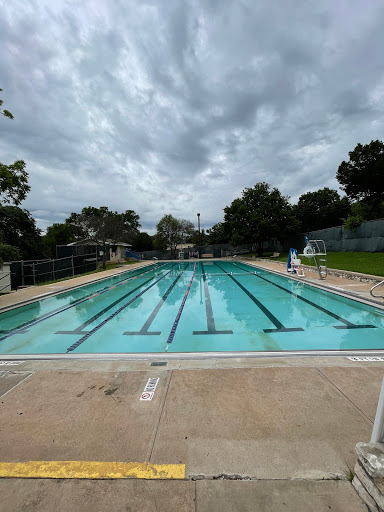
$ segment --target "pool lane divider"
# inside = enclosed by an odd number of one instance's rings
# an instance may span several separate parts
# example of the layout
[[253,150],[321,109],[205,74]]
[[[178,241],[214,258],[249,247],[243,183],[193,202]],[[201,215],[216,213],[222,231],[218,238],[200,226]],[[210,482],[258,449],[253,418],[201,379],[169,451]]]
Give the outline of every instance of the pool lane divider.
[[163,305],[173,289],[176,285],[179,280],[184,273],[189,264],[187,264],[181,272],[176,278],[168,289],[162,297],[144,324],[140,331],[125,331],[122,335],[160,335],[162,331],[147,331],[152,323]]
[[248,290],[236,279],[228,272],[215,262],[215,265],[228,275],[227,276],[233,280],[242,290],[258,307],[268,318],[275,326],[275,329],[263,329],[263,332],[267,333],[271,333],[290,332],[304,331],[304,328],[288,328],[283,325],[255,296]]
[[23,324],[17,328],[12,330],[7,334],[0,338],[0,342],[12,336],[17,334],[21,334],[25,332],[30,328],[60,313],[70,309],[107,292],[122,285],[148,273],[158,269],[168,264],[166,263],[164,264],[150,269],[144,272],[138,274],[130,278],[125,279],[111,286],[103,288],[98,292],[95,293],[93,292],[85,297],[77,300],[66,306],[56,309],[49,313],[31,322],[27,322]]
[[73,344],[67,349],[67,353],[73,351],[80,345],[96,332],[108,322],[116,316],[136,300],[147,291],[169,274],[173,270],[174,264],[171,269],[162,276],[147,287],[125,304],[123,305],[108,317],[99,324],[89,331],[79,340]]
[[196,270],[196,263],[195,261],[192,276],[184,296],[176,317],[174,322],[167,340],[167,346],[166,350],[167,352],[169,346],[173,341],[178,325],[184,306],[186,301],[193,281],[195,276]]
[[203,282],[205,298],[206,315],[207,323],[207,331],[193,331],[193,335],[198,335],[233,334],[233,330],[216,330],[215,322],[213,312],[211,300],[208,285],[206,274],[204,271],[204,266],[202,262],[200,262],[201,269],[203,278]]
[[364,324],[360,325],[354,324],[334,313],[310,300],[285,288],[284,287],[265,278],[260,275],[243,268],[234,263],[234,265],[243,270],[257,277],[290,294],[294,296],[300,300],[308,304],[321,311],[344,324],[343,326],[332,326],[336,329],[342,330],[343,329],[355,329],[372,328],[376,328],[376,326],[371,324]]
[[[35,318],[34,320],[25,322],[13,329],[5,330],[0,330],[0,334],[16,333],[27,332],[30,325],[31,327],[31,322],[35,322],[39,320],[44,320],[49,317],[51,317],[53,313],[60,313],[67,306],[61,306],[50,311],[40,316]],[[125,278],[119,280],[111,286],[107,286],[102,288],[98,290],[98,294],[104,293],[112,289],[120,286],[143,275],[161,267],[155,266],[150,269],[143,272],[140,272],[132,277],[128,278],[124,277]],[[95,291],[88,294],[75,300],[68,305],[75,306],[85,299],[89,299],[94,297]],[[139,269],[128,270],[129,273],[134,272]],[[88,283],[88,285],[82,285],[85,287],[94,283]],[[66,290],[64,293],[71,291],[72,290]],[[160,266],[164,266],[164,264]],[[0,341],[3,339],[2,337]]]
[[151,480],[156,479],[168,480],[169,479],[185,479],[185,464],[152,464],[145,462],[141,463],[137,462],[111,462],[89,461],[30,461],[26,462],[0,462],[0,478],[29,478],[52,479],[143,479]]

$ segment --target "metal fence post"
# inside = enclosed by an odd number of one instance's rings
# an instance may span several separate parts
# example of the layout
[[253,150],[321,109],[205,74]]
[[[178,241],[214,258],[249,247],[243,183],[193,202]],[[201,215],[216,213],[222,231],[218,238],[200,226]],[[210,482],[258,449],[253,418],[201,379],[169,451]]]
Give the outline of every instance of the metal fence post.
[[24,262],[22,259],[21,264],[21,272],[22,282],[22,286],[26,285],[25,284],[24,273]]
[[55,272],[54,261],[56,260],[52,260],[52,266],[53,280],[57,279],[56,278],[55,276]]
[[384,438],[384,378],[383,380],[381,390],[377,407],[374,425],[373,427],[371,439],[371,443],[378,443],[383,442]]
[[36,284],[35,271],[35,262],[34,264],[33,262],[32,267],[33,282],[34,286]]
[[73,255],[71,255],[72,271],[72,276],[76,275],[75,274],[74,269],[74,259]]

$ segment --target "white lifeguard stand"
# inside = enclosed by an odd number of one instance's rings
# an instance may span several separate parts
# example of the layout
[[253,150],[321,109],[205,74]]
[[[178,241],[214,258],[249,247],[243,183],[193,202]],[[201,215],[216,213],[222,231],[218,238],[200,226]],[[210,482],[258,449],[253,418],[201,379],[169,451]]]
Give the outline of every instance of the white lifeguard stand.
[[327,257],[326,246],[324,240],[309,240],[306,236],[305,238],[306,246],[303,251],[303,254],[298,255],[309,259],[313,259],[316,265],[319,275],[320,279],[326,279],[327,275]]

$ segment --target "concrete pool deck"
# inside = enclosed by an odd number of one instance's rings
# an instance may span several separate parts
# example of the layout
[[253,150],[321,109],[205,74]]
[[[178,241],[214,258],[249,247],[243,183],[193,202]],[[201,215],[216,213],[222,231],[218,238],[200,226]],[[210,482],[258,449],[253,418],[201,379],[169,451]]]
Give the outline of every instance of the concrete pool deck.
[[[383,375],[384,363],[379,361],[352,361],[348,357],[324,356],[209,359],[197,360],[171,359],[159,354],[158,362],[165,362],[166,366],[153,366],[153,361],[53,360],[32,360],[8,362],[0,367],[0,472],[7,470],[7,463],[26,463],[30,461],[134,462],[155,465],[179,465],[185,467],[184,479],[119,479],[63,478],[34,478],[32,470],[27,478],[0,478],[0,511],[125,511],[214,512],[241,511],[336,512],[362,512],[367,510],[348,480],[349,469],[354,467],[356,459],[354,449],[357,442],[369,442]],[[67,282],[21,290],[10,295],[23,301],[69,286]],[[139,400],[149,378],[160,378],[151,402]],[[367,293],[372,284],[363,283],[366,288],[357,292]],[[100,279],[100,273],[86,278]],[[340,278],[333,285],[342,288]]]

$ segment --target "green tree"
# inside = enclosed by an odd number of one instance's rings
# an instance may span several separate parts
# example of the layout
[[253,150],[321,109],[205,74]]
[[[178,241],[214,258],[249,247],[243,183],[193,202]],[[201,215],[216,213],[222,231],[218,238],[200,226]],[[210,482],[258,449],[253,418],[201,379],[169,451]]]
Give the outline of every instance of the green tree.
[[300,224],[294,216],[287,197],[282,196],[280,192],[277,188],[270,189],[270,186],[264,182],[259,182],[254,187],[244,189],[242,193],[242,197],[234,200],[231,205],[224,208],[226,229],[230,234],[230,241],[232,245],[237,246],[243,244],[252,244],[256,249],[259,256],[262,256],[264,242],[271,240],[285,238],[299,229]]
[[53,225],[48,227],[45,235],[43,235],[43,242],[46,247],[48,252],[53,259],[57,257],[56,252],[56,245],[67,245],[75,240],[72,227],[69,223],[54,223]]
[[338,192],[334,190],[326,187],[314,192],[308,192],[300,196],[297,205],[294,206],[294,212],[297,219],[301,221],[301,227],[302,231],[306,232],[340,225],[350,212],[350,204],[347,197],[341,198]]
[[[0,162],[0,200],[5,203],[13,203],[18,206],[25,198],[30,189],[28,182],[28,174],[25,169],[26,163],[22,160],[18,160],[13,163],[14,164],[6,165]],[[13,115],[8,110],[2,109],[3,102],[0,98],[0,114],[10,119],[14,119]]]
[[128,210],[123,213],[114,212],[109,210],[108,207],[103,206],[99,208],[93,207],[87,207],[83,208],[80,214],[72,213],[66,222],[74,226],[76,231],[77,236],[91,240],[94,244],[102,246],[103,250],[103,268],[106,269],[106,256],[107,246],[119,242],[132,243],[138,234],[139,222],[139,216],[132,210]]
[[29,211],[20,208],[16,206],[8,205],[0,205],[0,232],[2,235],[2,240],[4,244],[9,245],[17,249],[24,260],[45,258],[47,255],[42,241],[41,230],[37,226]]
[[214,225],[209,229],[207,229],[208,241],[209,244],[225,244],[229,242],[229,239],[228,234],[225,230],[225,226],[223,222],[221,222]]
[[377,140],[365,145],[359,143],[353,151],[349,152],[349,162],[343,161],[340,165],[337,172],[336,177],[342,188],[350,199],[356,201],[363,201],[378,204],[384,200],[384,142]]
[[20,253],[18,249],[9,245],[0,243],[0,266],[2,265],[4,261],[8,262],[13,261],[17,261],[21,259],[21,257]]
[[163,216],[157,225],[156,242],[156,248],[165,246],[170,249],[172,258],[175,258],[177,245],[185,242],[187,238],[191,237],[193,235],[194,227],[190,221],[184,219],[178,220],[170,214],[168,214]]
[[144,232],[140,232],[137,236],[135,240],[134,250],[139,251],[149,251],[153,250],[154,247],[152,238],[148,233]]

